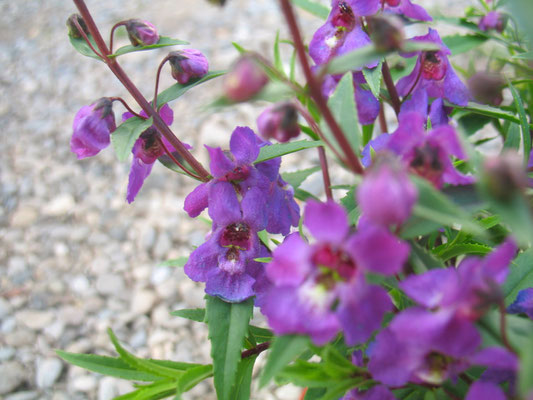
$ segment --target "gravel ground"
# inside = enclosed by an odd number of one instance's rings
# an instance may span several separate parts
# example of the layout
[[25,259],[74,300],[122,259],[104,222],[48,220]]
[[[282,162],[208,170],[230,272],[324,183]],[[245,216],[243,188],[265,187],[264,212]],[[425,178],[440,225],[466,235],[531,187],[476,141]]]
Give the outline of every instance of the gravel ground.
[[[60,0],[37,2],[0,0],[0,23],[4,28],[0,44],[0,83],[3,95],[0,99],[0,128],[3,148],[0,165],[0,397],[6,400],[61,399],[109,399],[132,390],[130,383],[94,374],[65,364],[55,356],[54,349],[85,353],[114,354],[105,331],[109,327],[139,356],[194,362],[209,362],[209,344],[204,326],[168,316],[173,309],[203,306],[203,288],[187,279],[180,269],[156,266],[162,261],[188,254],[193,246],[201,243],[209,227],[202,222],[189,219],[182,210],[184,198],[195,184],[157,165],[132,206],[124,202],[129,164],[117,163],[111,148],[94,158],[78,161],[69,149],[72,119],[78,108],[102,96],[128,96],[104,65],[76,54],[67,39],[64,21],[75,10],[71,2]],[[231,40],[268,55],[281,20],[274,0],[230,0],[224,9],[214,8],[199,0],[112,0],[89,0],[88,5],[104,33],[119,19],[139,17],[153,22],[162,34],[187,40],[207,55],[213,69],[225,69],[236,56]],[[260,108],[244,104],[219,114],[209,114],[200,110],[220,88],[220,82],[211,82],[202,90],[192,91],[173,105],[175,120],[173,127],[180,137],[196,147],[199,158],[206,160],[201,144],[225,145],[235,125],[253,125]],[[151,94],[156,66],[166,50],[124,56],[123,65],[144,93]],[[255,399],[297,399],[300,389],[286,387],[256,392]],[[210,381],[197,387],[184,399],[214,399]],[[318,26],[319,21],[302,14],[303,24],[310,33]],[[308,190],[320,191],[320,180],[310,180]],[[170,76],[164,76],[162,87],[172,84]]]

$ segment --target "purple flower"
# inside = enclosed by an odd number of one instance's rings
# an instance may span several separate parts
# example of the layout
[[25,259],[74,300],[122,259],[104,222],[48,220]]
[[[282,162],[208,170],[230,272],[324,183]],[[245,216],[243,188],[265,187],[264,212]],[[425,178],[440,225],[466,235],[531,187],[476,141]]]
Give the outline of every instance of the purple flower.
[[250,56],[242,56],[225,76],[224,85],[225,94],[227,98],[235,102],[247,101],[260,92],[268,82],[268,77],[255,59]]
[[271,106],[265,109],[259,116],[257,120],[257,124],[259,132],[263,138],[268,139],[274,138],[280,142],[286,142],[293,138],[297,137],[300,133],[300,128],[298,124],[298,111],[292,103],[288,102],[283,102]]
[[455,169],[449,157],[454,156],[460,159],[465,159],[465,155],[462,149],[455,130],[450,126],[446,125],[439,126],[426,134],[424,130],[425,122],[423,116],[416,112],[401,114],[398,128],[390,137],[387,142],[386,147],[400,156],[409,167],[411,171],[423,177],[434,184],[438,188],[442,187],[444,182],[455,185],[460,185],[473,183],[474,178],[460,173]]
[[[135,143],[132,150],[133,158],[130,170],[127,192],[127,199],[128,203],[132,203],[137,195],[145,180],[149,175],[156,160],[165,153],[164,146],[171,152],[175,150],[165,137],[161,135],[153,125],[142,133]],[[173,121],[173,111],[166,103],[159,112],[160,116],[167,125],[171,125]],[[125,112],[122,117],[123,121],[133,117],[133,113]],[[147,114],[143,111],[139,114],[146,118]],[[191,147],[184,143],[187,148]]]
[[405,170],[390,157],[382,156],[365,175],[362,183],[358,186],[357,195],[358,203],[364,216],[374,223],[380,225],[387,227],[393,226],[399,226],[409,218],[413,206],[416,202],[417,196],[417,192],[416,188],[409,178]]
[[401,107],[400,116],[412,112],[417,112],[424,117],[425,121],[429,117],[432,127],[434,128],[440,125],[448,125],[449,121],[449,115],[453,109],[445,106],[442,98],[435,99],[430,106],[427,91],[423,88],[418,88],[411,96],[411,98],[404,102]]
[[173,78],[177,80],[181,84],[186,84],[192,78],[201,78],[207,74],[209,67],[208,60],[199,50],[193,49],[186,49],[172,52],[168,55],[171,66]]
[[515,300],[507,309],[507,313],[514,314],[523,313],[527,314],[529,318],[533,319],[533,288],[529,288],[520,291],[517,296]]
[[506,400],[507,398],[501,388],[497,385],[490,382],[486,382],[478,381],[473,383],[468,392],[465,400]]
[[[371,43],[369,36],[363,31],[358,16],[355,15],[348,1],[333,0],[332,5],[332,9],[325,23],[315,33],[309,45],[309,53],[311,57],[318,66],[329,62],[332,58],[365,46]],[[369,66],[377,66],[376,62]]]
[[213,229],[207,241],[192,252],[185,266],[185,272],[192,280],[206,283],[205,292],[213,296],[217,296],[229,302],[240,302],[255,295],[254,286],[262,268],[260,264],[254,261],[254,258],[265,256],[266,250],[260,242],[257,233],[266,227],[265,200],[260,190],[253,188],[246,192],[240,203],[235,192],[231,186],[220,182],[214,184],[209,187],[210,196],[214,198],[222,198],[226,200],[217,203],[209,208],[209,213],[213,221]]
[[408,255],[409,248],[389,233],[386,229],[375,226],[366,227],[355,234],[350,234],[348,220],[345,210],[334,202],[322,203],[309,200],[304,217],[304,225],[316,239],[316,243],[309,245],[296,233],[289,235],[281,245],[273,251],[273,261],[267,265],[266,273],[273,285],[265,295],[262,310],[276,334],[308,334],[317,345],[323,344],[330,340],[342,329],[349,345],[364,342],[380,326],[383,315],[392,308],[392,304],[386,292],[380,287],[366,284],[363,273],[368,271],[390,275],[400,271]]
[[413,4],[411,0],[349,0],[348,3],[350,3],[355,13],[361,16],[368,16],[376,14],[383,7],[386,11],[406,16],[406,17],[423,21],[431,21],[432,19],[425,9],[418,5]]
[[112,101],[108,98],[102,98],[89,106],[82,107],[77,113],[74,119],[73,126],[73,134],[71,140],[71,151],[75,153],[78,159],[82,159],[88,157],[96,155],[110,144],[110,134],[116,129],[115,118],[112,109]]
[[479,23],[479,27],[481,31],[495,30],[501,33],[505,29],[507,22],[507,16],[497,11],[491,11],[482,17]]
[[156,29],[154,25],[149,22],[136,19],[132,19],[125,22],[125,26],[130,40],[133,46],[142,46],[153,45],[159,41],[159,36]]
[[251,129],[246,127],[237,127],[232,134],[230,141],[230,152],[225,152],[219,148],[213,148],[206,146],[211,158],[210,169],[214,178],[209,182],[201,184],[190,193],[185,200],[184,210],[193,218],[199,215],[206,207],[210,208],[226,201],[223,197],[212,197],[209,193],[209,187],[217,183],[222,183],[230,187],[242,196],[253,187],[262,191],[264,197],[269,205],[267,230],[272,233],[288,234],[291,226],[297,226],[299,218],[299,208],[294,199],[292,189],[279,177],[279,168],[281,160],[275,159],[256,164],[252,163],[257,159],[261,147],[270,144],[259,139]]
[[440,98],[446,99],[452,103],[463,106],[467,105],[470,98],[469,91],[456,74],[447,58],[451,53],[449,49],[445,46],[436,30],[430,28],[427,35],[415,37],[411,40],[426,42],[432,42],[438,45],[441,49],[437,51],[425,51],[419,53],[417,62],[411,74],[401,79],[397,84],[397,88],[400,95],[405,96],[409,93],[419,88],[425,89],[429,97]]

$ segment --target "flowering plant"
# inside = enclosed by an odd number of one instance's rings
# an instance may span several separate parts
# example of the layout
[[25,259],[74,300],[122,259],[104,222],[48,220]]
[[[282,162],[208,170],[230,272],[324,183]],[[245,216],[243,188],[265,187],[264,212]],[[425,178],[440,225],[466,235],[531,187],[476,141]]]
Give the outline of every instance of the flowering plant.
[[[250,399],[255,360],[262,352],[268,355],[259,377],[259,387],[274,381],[303,387],[301,399],[533,399],[533,233],[532,210],[533,165],[531,113],[533,109],[531,31],[523,16],[533,9],[527,0],[480,0],[460,18],[432,16],[413,0],[332,0],[328,6],[309,0],[278,0],[291,37],[284,41],[294,52],[290,63],[283,59],[277,35],[273,62],[236,44],[240,57],[228,71],[212,71],[204,54],[195,48],[173,51],[163,58],[157,71],[153,100],[148,101],[120,66],[118,59],[127,53],[188,43],[159,35],[154,24],[137,19],[118,22],[112,29],[109,42],[104,40],[83,0],[73,0],[79,11],[67,20],[71,44],[82,54],[104,62],[138,103],[134,108],[119,97],[104,97],[80,109],[74,119],[71,149],[79,158],[93,157],[112,143],[120,162],[133,153],[126,198],[132,204],[157,161],[199,184],[184,201],[184,211],[193,219],[206,211],[212,227],[203,244],[191,251],[183,265],[186,276],[205,285],[205,308],[177,310],[172,315],[208,324],[212,363],[207,365],[139,358],[126,350],[110,329],[109,335],[119,357],[57,352],[67,361],[90,370],[137,382],[135,391],[116,399],[175,399],[212,375],[218,399]],[[228,135],[230,150],[204,145],[211,160],[207,169],[194,157],[191,147],[172,132],[173,112],[169,104],[194,87],[220,76],[225,90],[210,106],[223,109],[243,101],[272,102],[257,117],[257,130],[239,125]],[[316,148],[320,166],[287,173],[281,167],[281,156]],[[309,39],[302,36],[295,11],[296,6],[322,20],[322,24]],[[313,194],[300,188],[305,179],[321,170],[325,193]],[[484,56],[464,69],[454,64],[454,57],[474,50]],[[459,26],[463,32],[443,37],[429,23],[434,20]],[[176,84],[159,92],[159,78],[167,61]],[[114,32],[123,25],[132,44],[113,50]],[[345,179],[334,186],[330,177],[331,160]],[[268,328],[250,324],[254,309],[265,317]],[[115,101],[127,109],[118,126],[113,109]],[[426,33],[406,38],[405,29],[414,25]],[[483,147],[489,141],[498,149],[490,153]],[[304,72],[302,78],[296,75],[296,59]]]

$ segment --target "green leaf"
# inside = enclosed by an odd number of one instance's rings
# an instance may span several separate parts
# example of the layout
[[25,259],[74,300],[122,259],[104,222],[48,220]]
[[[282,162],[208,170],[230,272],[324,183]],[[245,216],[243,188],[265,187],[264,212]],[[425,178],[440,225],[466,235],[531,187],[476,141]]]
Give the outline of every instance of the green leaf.
[[157,375],[163,377],[175,379],[183,374],[183,370],[178,370],[152,362],[153,361],[139,358],[125,350],[120,344],[117,338],[110,328],[108,330],[108,334],[118,354],[120,355],[121,359],[135,369]]
[[[85,56],[93,58],[102,61],[102,60],[89,46],[86,42],[84,38],[74,38],[71,36],[69,36],[69,39],[76,51]],[[88,36],[91,43],[96,50],[97,46],[92,36]]]
[[201,308],[197,308],[195,309],[183,309],[174,311],[170,313],[172,316],[176,316],[198,322],[204,322],[205,320],[205,309]]
[[230,400],[231,390],[235,383],[239,363],[244,340],[253,310],[253,300],[250,299],[241,303],[228,303],[216,297],[207,296],[206,306],[207,308],[207,321],[209,329],[209,338],[211,341],[211,356],[213,360],[214,378],[214,382],[217,395],[220,400]]
[[166,398],[176,393],[176,386],[177,384],[175,380],[162,380],[149,385],[138,386],[138,389],[134,391],[121,396],[115,397],[114,400],[157,400]]
[[526,251],[518,255],[518,256],[513,262],[510,267],[510,271],[502,288],[505,298],[506,305],[508,305],[514,301],[519,291],[533,286],[533,248],[531,248]]
[[474,113],[505,120],[517,123],[521,123],[520,119],[515,116],[512,112],[497,108],[486,105],[479,104],[471,102],[465,107],[458,106],[446,101],[444,105],[454,107],[457,109],[470,111]]
[[145,119],[133,117],[127,120],[117,127],[117,128],[111,135],[111,141],[118,159],[122,162],[127,159],[136,141],[144,131],[150,127],[153,123],[153,118]]
[[361,379],[357,378],[353,378],[351,379],[347,379],[333,386],[328,388],[325,394],[321,398],[321,400],[336,400],[343,396],[347,391],[352,389],[361,385],[362,383]]
[[143,381],[154,381],[162,379],[161,376],[137,370],[132,367],[121,359],[117,358],[92,354],[79,354],[71,353],[59,350],[56,350],[57,355],[67,362],[77,366],[100,374],[128,380]]
[[531,146],[532,148],[530,129],[523,103],[519,93],[513,85],[509,81],[509,87],[513,96],[515,105],[518,111],[522,133],[523,148],[524,154],[524,161],[527,166],[529,158],[531,151]]
[[515,123],[511,123],[507,133],[507,135],[505,139],[504,146],[505,149],[513,149],[518,151],[520,147],[520,127],[519,125]]
[[306,201],[310,198],[319,201],[319,199],[314,195],[300,188],[299,188],[295,190],[294,195],[295,198],[302,201]]
[[254,258],[254,261],[262,263],[270,263],[272,261],[272,257],[257,257],[259,258]]
[[231,400],[250,400],[251,388],[252,376],[254,364],[257,357],[256,356],[242,359],[239,363],[238,369],[237,371],[235,385],[232,391]]
[[[346,73],[339,82],[334,92],[328,100],[328,105],[332,113],[355,153],[359,154],[359,139],[360,135],[355,100],[352,73]],[[319,123],[324,134],[339,152],[342,154],[342,150],[327,123],[323,120]]]
[[446,244],[438,247],[434,249],[434,253],[441,259],[445,261],[463,254],[467,254],[484,255],[489,253],[493,249],[489,246],[477,243],[459,243],[450,246]]
[[274,334],[268,329],[250,325],[249,328],[249,332],[259,344],[270,340],[274,337]]
[[290,142],[284,143],[279,143],[268,146],[261,147],[260,153],[258,157],[254,163],[256,164],[265,161],[273,159],[284,155],[289,154],[300,151],[306,149],[318,147],[323,145],[323,142],[319,140],[317,141],[301,140],[299,141]]
[[450,50],[453,56],[464,53],[473,49],[485,43],[488,39],[487,37],[475,34],[468,34],[466,35],[457,34],[453,35],[442,37],[444,43]]
[[445,268],[444,263],[436,258],[427,250],[421,246],[416,241],[412,240],[410,241],[411,251],[409,257],[410,264],[412,265],[414,269],[417,274],[421,274],[425,272],[429,269],[441,268]]
[[370,69],[365,67],[362,71],[365,78],[368,84],[373,95],[378,99],[380,98],[381,83],[382,77],[382,60],[377,67]]
[[158,94],[157,102],[158,108],[165,104],[178,98],[194,87],[206,82],[210,80],[221,76],[225,74],[225,71],[209,71],[204,77],[200,78],[191,79],[187,84],[181,84],[177,83],[166,89]]
[[533,378],[532,380],[533,372],[533,332],[530,332],[526,347],[521,349],[520,355],[521,361],[521,366],[519,372],[518,381],[518,385],[519,391],[525,399],[533,390]]
[[525,59],[529,60],[533,59],[533,51],[529,51],[529,52],[522,53],[514,55],[513,58],[521,59]]
[[199,365],[199,366],[189,369],[179,378],[177,386],[178,391],[181,393],[187,392],[195,386],[200,382],[213,375],[213,369],[212,365]]
[[258,386],[263,387],[288,364],[305,351],[309,344],[309,341],[307,337],[292,335],[288,335],[275,338],[271,347],[270,353],[260,378]]
[[107,57],[117,57],[128,53],[148,50],[165,47],[177,45],[185,45],[189,44],[189,42],[177,39],[169,38],[171,37],[160,36],[159,41],[155,44],[143,46],[139,46],[127,45],[119,48],[112,54]]
[[158,266],[163,267],[182,267],[187,263],[188,259],[188,257],[186,257],[182,256],[175,259],[171,259],[158,264]]
[[295,189],[299,188],[302,183],[311,175],[316,172],[322,170],[319,166],[293,172],[287,172],[282,174],[282,179],[288,183]]
[[320,73],[335,74],[342,74],[361,69],[366,65],[380,60],[384,57],[385,53],[377,50],[374,45],[369,45],[364,47],[363,47],[334,58],[325,66],[321,69]]
[[330,12],[330,8],[314,1],[308,0],[291,0],[292,3],[315,16],[325,20],[327,19]]
[[509,228],[515,238],[520,246],[526,247],[530,245],[533,239],[533,218],[532,218],[530,206],[527,200],[520,192],[510,194],[510,199],[503,201],[489,196],[489,200],[491,203],[491,207],[501,218],[501,223]]
[[274,67],[284,76],[286,76],[283,65],[283,63],[279,46],[279,29],[276,34],[276,36],[274,44]]
[[363,125],[362,128],[362,145],[363,147],[367,145],[370,140],[372,139],[374,128],[374,124],[369,124],[371,125]]

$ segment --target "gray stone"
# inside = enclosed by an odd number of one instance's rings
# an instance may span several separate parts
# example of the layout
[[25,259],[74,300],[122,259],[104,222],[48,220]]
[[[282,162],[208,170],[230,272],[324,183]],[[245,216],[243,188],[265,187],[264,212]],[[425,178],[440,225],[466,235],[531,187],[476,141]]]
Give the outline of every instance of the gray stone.
[[0,361],[6,361],[10,359],[14,356],[16,352],[15,348],[11,347],[0,347]]
[[22,392],[17,392],[9,395],[4,399],[6,400],[33,400],[38,399],[40,395],[39,392],[35,391],[20,391]]
[[98,394],[98,400],[111,400],[118,395],[118,390],[116,384],[116,379],[111,377],[104,377],[99,381]]
[[26,378],[26,374],[23,367],[19,362],[15,361],[7,361],[7,362],[0,364],[0,394],[7,394],[11,392],[18,387],[24,382]]
[[71,388],[75,391],[86,392],[90,392],[97,388],[97,380],[94,376],[90,375],[81,375],[74,378],[70,383]]
[[111,295],[123,291],[125,286],[123,278],[119,275],[113,274],[103,274],[98,277],[96,283],[96,288],[99,293],[103,295]]
[[155,303],[156,299],[156,295],[150,290],[141,289],[134,292],[132,296],[131,302],[131,306],[130,308],[133,313],[138,314],[144,314],[150,311]]
[[39,388],[48,388],[52,386],[58,379],[61,374],[63,367],[62,362],[57,358],[49,358],[47,359],[40,359],[37,361],[36,376],[36,383]]
[[52,322],[54,318],[54,314],[52,311],[30,310],[24,310],[17,312],[16,317],[17,323],[22,324],[30,329],[35,330],[40,330],[46,327]]

